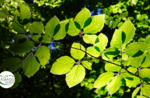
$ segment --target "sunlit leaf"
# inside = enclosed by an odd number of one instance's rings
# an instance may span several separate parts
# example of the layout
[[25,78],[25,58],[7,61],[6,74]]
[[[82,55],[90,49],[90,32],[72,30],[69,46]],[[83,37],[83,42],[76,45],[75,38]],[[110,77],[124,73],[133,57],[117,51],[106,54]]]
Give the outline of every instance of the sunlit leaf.
[[71,68],[74,64],[75,62],[73,59],[67,56],[63,56],[61,57],[56,60],[57,61],[53,63],[50,73],[51,71],[54,75],[55,74],[61,75],[67,73]]
[[135,28],[133,24],[130,20],[126,20],[123,24],[119,29],[119,30],[123,31],[124,35],[125,33],[125,38],[124,43],[126,43],[130,41],[131,41],[131,40],[133,37],[135,33]]
[[33,55],[34,56],[29,56],[25,61],[23,65],[23,70],[26,76],[29,78],[32,76],[39,70],[40,66],[39,62],[38,62],[36,57]]
[[133,92],[132,94],[132,98],[136,98],[135,97],[139,91],[141,87],[137,87]]
[[45,32],[51,39],[53,37],[54,33],[55,26],[56,27],[59,23],[59,19],[55,16],[49,20],[45,27]]
[[150,54],[148,54],[148,56],[147,54],[143,60],[141,67],[150,67],[150,61],[149,63],[150,58]]
[[68,22],[69,21],[64,21],[60,23],[60,28],[58,32],[54,35],[54,40],[58,40],[62,39],[66,36],[66,32],[65,27]]
[[[136,87],[137,85],[141,83],[140,78],[137,77],[130,74],[126,72],[124,73],[122,73],[122,75],[124,78],[126,82],[126,86],[131,87]],[[132,71],[132,73],[133,73],[133,72]]]
[[131,43],[130,46],[129,44],[125,51],[126,54],[133,57],[137,57],[143,54],[148,47],[149,46],[145,43],[139,42],[133,42],[135,43]]
[[91,46],[87,48],[87,55],[90,57],[96,57],[100,56],[100,50],[95,50],[100,48],[96,48],[93,46]]
[[[105,65],[105,70],[107,71],[118,72],[121,68],[121,66],[116,66],[118,65],[120,64],[116,62],[115,64],[107,63]],[[115,65],[116,63],[117,65]]]
[[97,36],[95,35],[89,35],[85,34],[83,37],[84,42],[90,44],[94,44],[97,38]]
[[141,69],[139,72],[139,76],[143,78],[145,80],[150,81],[150,69],[148,68],[143,68],[145,69]]
[[81,28],[79,29],[83,28],[84,25],[86,20],[91,16],[90,11],[86,8],[85,8],[81,10],[76,16],[74,20],[75,21],[78,23],[79,23]]
[[105,16],[101,14],[101,15],[92,16],[92,18],[91,16],[92,20],[90,24],[83,29],[84,31],[84,33],[90,33],[94,34],[101,31],[103,29],[104,25],[105,18],[104,20]]
[[120,75],[116,76],[112,79],[112,80],[107,86],[108,90],[111,95],[115,93],[121,86],[122,83],[121,79],[122,81],[122,76]]
[[141,90],[142,94],[148,97],[150,97],[150,85],[148,85],[144,84],[141,88]]
[[25,5],[21,4],[20,7],[20,15],[22,19],[22,20],[27,19],[31,18],[30,17],[30,11]]
[[124,40],[125,40],[125,34],[120,30],[116,29],[114,33],[110,44],[112,48],[113,47],[120,49],[122,45]]
[[109,83],[112,78],[114,75],[114,73],[110,72],[104,72],[106,73],[102,73],[94,83],[94,87],[97,88],[103,87],[104,86]]
[[82,61],[82,65],[86,68],[90,70],[92,70],[92,63],[87,61]]
[[85,52],[85,50],[84,46],[78,43],[73,43],[71,47],[71,48],[70,52],[72,57],[76,59],[78,59],[78,60],[83,58],[85,54],[84,50]]
[[86,73],[85,74],[85,70],[84,67],[80,65],[78,65],[74,66],[69,72],[69,73],[66,74],[66,80],[67,84],[69,87],[70,88],[78,84],[83,81],[84,78]]
[[101,53],[103,50],[104,50],[107,45],[108,41],[108,40],[107,36],[102,33],[101,32],[98,36],[99,41],[93,45],[99,47]]
[[39,47],[38,47],[36,51],[35,56],[37,56],[39,61],[40,61],[40,64],[44,66],[45,66],[48,61],[50,58],[50,52],[48,48],[49,47],[43,46]]
[[68,25],[68,28],[67,33],[71,36],[75,36],[79,34],[80,30],[81,29],[78,29],[75,25],[74,21],[72,20],[71,19]]

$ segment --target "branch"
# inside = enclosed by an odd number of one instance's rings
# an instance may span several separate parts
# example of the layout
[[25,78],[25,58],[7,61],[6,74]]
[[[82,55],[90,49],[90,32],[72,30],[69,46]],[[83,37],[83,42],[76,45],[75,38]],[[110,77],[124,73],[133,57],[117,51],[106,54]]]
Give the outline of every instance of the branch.
[[[100,60],[102,60],[109,63],[113,64],[120,67],[125,70],[130,74],[135,76],[141,79],[145,82],[150,85],[150,83],[148,81],[144,80],[143,79],[143,78],[138,75],[135,74],[127,70],[127,69],[120,65],[106,60],[102,59]],[[80,50],[86,53],[92,57],[94,58],[98,58],[101,59],[99,57],[95,57],[92,55],[83,50],[77,48],[71,47],[71,48],[75,49]]]

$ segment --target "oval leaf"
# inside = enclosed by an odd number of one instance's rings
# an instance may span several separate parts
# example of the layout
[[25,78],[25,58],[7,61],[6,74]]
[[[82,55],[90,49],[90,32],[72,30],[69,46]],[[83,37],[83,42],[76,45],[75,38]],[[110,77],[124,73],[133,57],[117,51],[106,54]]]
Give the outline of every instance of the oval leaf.
[[83,80],[85,77],[85,71],[84,67],[80,65],[77,65],[73,67],[69,72],[69,73],[66,74],[66,80],[67,84],[69,87],[70,88],[78,84],[83,81]]
[[92,18],[92,20],[90,24],[84,28],[84,33],[90,33],[94,34],[101,31],[103,29],[104,25],[105,18],[104,20],[105,16],[106,15],[98,15],[90,17]]
[[100,51],[98,47],[91,46],[87,48],[87,55],[90,57],[99,57],[100,55]]
[[75,62],[73,59],[67,56],[64,56],[60,57],[60,58],[56,60],[57,61],[53,63],[52,67],[50,72],[54,74],[62,75],[63,74],[67,73],[71,68],[74,64]]
[[92,63],[87,61],[82,61],[82,65],[86,68],[90,70],[92,70]]
[[21,4],[20,7],[20,15],[22,19],[22,20],[27,19],[31,18],[30,17],[30,11],[25,5]]
[[129,44],[125,51],[126,54],[133,57],[137,57],[141,55],[145,52],[148,47],[149,46],[145,43],[141,42],[133,42],[135,43],[131,43],[130,46]]
[[72,19],[69,23],[69,24],[67,32],[70,36],[75,36],[79,34],[80,30],[81,29],[78,29],[75,25],[74,21]]
[[101,53],[103,50],[104,50],[107,45],[108,41],[108,40],[107,36],[102,33],[101,32],[98,36],[99,41],[93,45],[99,47]]
[[132,96],[132,98],[134,98],[136,96],[140,89],[140,87],[138,87],[133,91]]
[[74,20],[75,21],[80,24],[80,26],[81,28],[79,29],[82,29],[84,25],[86,20],[91,16],[90,11],[86,8],[85,8],[81,10],[76,16]]
[[55,26],[56,27],[59,23],[59,19],[55,16],[49,20],[45,27],[45,32],[51,39],[53,37],[54,33]]
[[133,24],[130,20],[126,20],[128,21],[125,21],[121,27],[120,26],[119,30],[123,31],[123,32],[125,36],[125,41],[124,39],[123,43],[127,43],[127,42],[131,41],[131,40],[134,36],[135,32],[135,28]]
[[85,49],[84,46],[78,43],[73,43],[71,47],[71,51],[70,52],[72,57],[78,60],[82,59],[84,57],[85,53],[85,51],[84,53]]
[[107,83],[108,85],[108,83],[112,78],[114,75],[114,73],[110,72],[104,72],[106,73],[102,73],[94,83],[94,87],[96,88],[100,88],[106,85]]
[[64,21],[60,23],[60,28],[58,32],[56,32],[56,33],[53,38],[55,39],[53,40],[58,40],[62,39],[66,36],[66,32],[65,27],[68,22],[69,21]]
[[121,86],[122,82],[121,79],[122,81],[122,76],[120,75],[116,76],[112,79],[112,80],[107,86],[107,88],[109,92],[111,95],[115,93]]
[[85,34],[83,37],[84,42],[90,44],[94,44],[97,38],[97,36],[95,35],[89,35]]
[[42,33],[43,29],[43,24],[40,22],[33,22],[30,26],[29,30],[30,34],[35,34],[33,33],[37,34]]
[[39,47],[38,47],[36,51],[35,56],[37,56],[39,61],[41,62],[39,63],[43,66],[45,66],[50,58],[50,52],[48,48],[49,47],[43,46]]
[[32,76],[39,70],[40,66],[39,62],[38,62],[36,57],[33,55],[34,56],[29,56],[25,61],[23,65],[23,70],[26,76],[29,78]]

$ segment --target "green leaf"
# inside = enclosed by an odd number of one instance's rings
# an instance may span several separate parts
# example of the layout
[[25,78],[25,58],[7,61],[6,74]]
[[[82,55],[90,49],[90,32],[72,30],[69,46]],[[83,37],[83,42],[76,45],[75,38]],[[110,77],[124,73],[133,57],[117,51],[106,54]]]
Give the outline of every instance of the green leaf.
[[60,23],[60,27],[59,31],[55,34],[53,38],[55,39],[53,40],[58,40],[62,39],[66,36],[66,32],[65,27],[68,22],[69,21],[64,21]]
[[144,80],[149,81],[150,81],[150,69],[146,68],[142,69],[139,71],[139,76],[143,78]]
[[148,97],[142,96],[137,96],[137,98],[146,98]]
[[10,47],[9,49],[13,52],[19,54],[25,53],[31,50],[34,46],[33,42],[28,40],[28,39],[24,41],[26,42],[20,43],[15,43],[11,46]]
[[141,67],[150,67],[149,61],[150,59],[150,54],[148,54],[148,56],[147,54],[143,60]]
[[54,30],[55,28],[59,23],[59,19],[55,16],[49,20],[45,27],[45,31],[46,35],[47,35],[51,38],[52,38],[54,34]]
[[132,94],[132,98],[136,98],[135,97],[139,91],[141,87],[137,87],[133,92]]
[[[137,77],[130,74],[126,72],[125,73],[121,73],[124,78],[126,82],[126,86],[131,87],[135,87],[139,84],[141,83],[140,78]],[[132,71],[132,73],[133,73],[133,72]]]
[[150,47],[150,35],[148,35],[145,40],[145,44],[146,42]]
[[43,35],[39,40],[43,43],[50,43],[51,41],[50,37],[47,35]]
[[40,41],[41,35],[32,35],[32,40],[36,42],[39,42]]
[[94,44],[97,38],[97,36],[95,35],[89,35],[85,34],[83,37],[84,42],[90,44]]
[[2,0],[0,0],[0,4],[3,4],[4,1]]
[[20,7],[20,15],[22,19],[22,20],[27,19],[31,18],[30,17],[30,10],[23,4],[21,4]]
[[134,57],[129,57],[130,61],[129,59],[129,64],[132,66],[137,68],[141,66],[141,64],[144,58],[144,55],[140,55],[142,56]]
[[76,43],[74,42],[71,47],[71,51],[70,52],[72,57],[78,60],[82,59],[84,57],[85,53],[85,51],[84,53],[85,49],[84,46],[78,43]]
[[110,72],[104,72],[106,73],[102,73],[94,83],[94,87],[96,88],[100,88],[104,86],[109,83],[112,78],[114,75],[114,73]]
[[87,55],[90,57],[99,57],[100,55],[100,50],[95,50],[98,49],[93,46],[91,46],[87,48]]
[[85,79],[85,73],[86,75],[84,67],[80,65],[76,65],[69,71],[70,72],[66,74],[66,81],[69,88],[70,88],[78,84],[83,81],[84,77]]
[[104,19],[105,21],[104,17],[106,16],[102,15],[98,15],[90,17],[92,18],[92,19],[91,23],[83,29],[85,34],[87,33],[91,33],[94,34],[101,31],[103,29],[104,25]]
[[125,38],[124,43],[126,43],[130,41],[131,41],[131,40],[134,36],[135,32],[135,28],[133,24],[130,20],[128,20],[124,22],[123,24],[119,29],[119,30],[123,31],[124,35],[125,33]]
[[73,59],[67,56],[63,56],[59,58],[56,60],[57,61],[53,63],[52,67],[50,72],[54,74],[62,75],[63,74],[67,73],[71,68],[74,64],[75,62]]
[[85,8],[81,10],[76,16],[74,20],[75,21],[78,23],[79,23],[81,28],[79,29],[82,29],[87,19],[91,16],[90,11],[86,8]]
[[38,62],[36,57],[33,55],[34,56],[29,56],[25,61],[23,65],[23,70],[26,76],[29,78],[32,76],[39,70],[40,66],[39,62]]
[[135,74],[137,72],[137,68],[131,67],[130,66],[127,70],[130,72]]
[[81,29],[78,29],[75,25],[74,21],[72,20],[70,20],[68,27],[67,33],[71,36],[75,36],[79,34],[80,30]]
[[0,18],[5,18],[9,16],[9,15],[8,11],[3,9],[4,10],[0,10]]
[[124,41],[125,41],[125,37],[126,37],[124,33],[125,32],[120,31],[122,30],[115,29],[115,31],[112,38],[111,43],[110,42],[111,47],[114,47],[120,49],[121,48]]
[[8,58],[10,59],[6,59],[2,64],[0,67],[0,70],[3,70],[7,68],[8,71],[14,72],[15,71],[22,66],[22,60],[21,60],[18,58]]
[[109,92],[111,95],[115,93],[121,86],[122,82],[121,79],[122,81],[122,76],[120,75],[116,76],[112,79],[112,80],[107,86],[107,88]]
[[104,52],[103,52],[106,57],[113,57],[117,56],[120,52],[117,48],[107,48],[107,50],[106,48]]
[[16,73],[14,74],[15,78],[15,82],[14,85],[10,88],[12,89],[16,88],[22,80],[22,78],[20,74]]
[[119,63],[115,62],[116,63],[114,64],[108,63],[105,64],[105,70],[108,71],[117,72],[122,68],[120,66],[114,65],[117,64],[119,65]]
[[39,47],[38,47],[36,51],[35,56],[37,56],[39,61],[41,62],[39,63],[43,66],[45,66],[50,58],[50,52],[48,48],[49,47],[43,46]]
[[141,42],[133,42],[135,43],[131,43],[130,46],[129,44],[125,51],[126,54],[133,57],[137,57],[141,55],[145,52],[148,47],[149,46],[145,43]]
[[43,24],[40,22],[33,22],[30,26],[29,30],[30,34],[37,34],[42,33],[43,29]]
[[82,61],[82,65],[86,68],[90,70],[92,70],[92,63],[87,61]]
[[150,97],[150,85],[148,85],[144,84],[141,88],[141,90],[142,94],[148,97]]
[[108,41],[108,40],[107,36],[102,33],[101,32],[98,36],[99,42],[98,42],[93,45],[99,47],[101,53],[103,50],[104,50],[107,45]]
[[25,30],[22,25],[18,22],[17,18],[15,18],[13,24],[12,22],[12,26],[13,30],[17,32],[18,33],[25,33]]

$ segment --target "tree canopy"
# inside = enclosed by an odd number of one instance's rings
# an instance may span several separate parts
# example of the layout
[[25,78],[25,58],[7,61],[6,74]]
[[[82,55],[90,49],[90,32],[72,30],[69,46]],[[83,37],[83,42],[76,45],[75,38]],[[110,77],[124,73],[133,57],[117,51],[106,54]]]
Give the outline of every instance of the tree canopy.
[[39,98],[43,97],[48,98],[50,97],[55,98],[64,98],[62,97],[71,98],[126,98],[130,97],[135,98],[150,98],[150,61],[149,63],[150,55],[150,34],[149,36],[150,28],[150,7],[149,0],[6,0],[8,1],[0,0],[0,48],[1,52],[0,67],[0,72],[7,70],[13,73],[15,77],[15,84],[9,89],[0,88],[2,98],[6,97],[9,98]]

